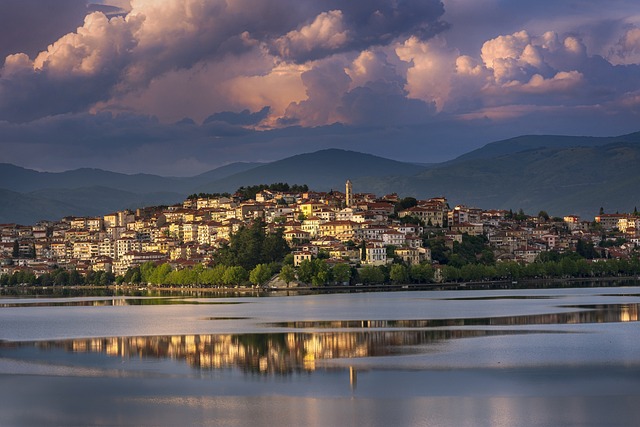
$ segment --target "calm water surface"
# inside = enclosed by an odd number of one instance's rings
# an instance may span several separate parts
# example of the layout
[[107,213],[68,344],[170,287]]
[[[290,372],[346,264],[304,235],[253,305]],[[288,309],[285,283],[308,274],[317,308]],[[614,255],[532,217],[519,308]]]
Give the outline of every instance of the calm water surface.
[[609,288],[479,291],[440,291],[231,298],[149,297],[0,298],[0,426],[80,425],[349,426],[636,426],[640,417],[640,362],[640,287]]

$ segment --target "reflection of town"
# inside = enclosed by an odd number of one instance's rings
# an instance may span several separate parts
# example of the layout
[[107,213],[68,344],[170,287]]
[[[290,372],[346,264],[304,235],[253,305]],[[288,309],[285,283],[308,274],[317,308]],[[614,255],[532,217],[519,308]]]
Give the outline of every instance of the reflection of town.
[[110,356],[125,358],[168,358],[176,360],[183,360],[193,367],[203,369],[219,369],[237,367],[244,371],[277,374],[285,374],[297,371],[312,371],[316,369],[316,361],[332,359],[382,356],[401,353],[408,350],[408,347],[428,344],[450,339],[489,335],[491,331],[437,330],[429,331],[377,331],[306,333],[280,333],[221,335],[199,335],[78,339],[61,341],[39,342],[37,346],[44,349],[64,348],[69,351],[80,352],[104,353]]
[[[587,311],[540,315],[505,317],[489,319],[465,319],[474,322],[457,324],[455,320],[425,320],[318,322],[301,322],[286,325],[290,327],[343,328],[361,328],[357,331],[315,332],[295,332],[225,335],[199,335],[103,338],[42,342],[36,344],[39,348],[46,349],[62,348],[68,351],[102,353],[115,357],[128,358],[167,358],[185,362],[194,368],[205,369],[220,369],[236,367],[246,372],[256,372],[281,375],[299,371],[314,371],[319,361],[342,358],[359,358],[435,351],[434,346],[429,349],[428,345],[454,339],[512,334],[537,333],[533,330],[485,329],[432,329],[439,325],[432,322],[451,322],[445,326],[488,325],[565,324],[638,321],[638,304],[583,306],[578,308]],[[410,328],[433,328],[425,330],[388,330],[399,327]],[[484,321],[489,323],[472,323]]]
[[612,304],[603,305],[563,306],[566,308],[579,309],[580,311],[554,313],[480,318],[425,319],[421,320],[372,320],[362,321],[358,320],[342,321],[301,321],[273,323],[272,326],[300,329],[316,328],[329,329],[359,328],[374,329],[394,329],[448,327],[479,326],[507,326],[538,325],[571,324],[598,323],[609,323],[638,321],[638,315],[640,304]]

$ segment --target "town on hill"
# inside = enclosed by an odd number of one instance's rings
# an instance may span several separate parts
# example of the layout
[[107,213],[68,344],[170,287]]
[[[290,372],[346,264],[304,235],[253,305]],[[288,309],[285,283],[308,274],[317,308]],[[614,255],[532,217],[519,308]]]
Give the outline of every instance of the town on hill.
[[58,221],[42,221],[32,226],[0,223],[0,286],[36,285],[45,286],[104,285],[130,283],[208,287],[271,286],[426,283],[447,281],[510,280],[525,278],[603,277],[640,274],[638,244],[640,240],[640,215],[637,211],[627,214],[601,212],[592,220],[583,220],[577,216],[551,217],[544,211],[533,214],[503,210],[486,210],[460,205],[451,207],[444,196],[421,200],[392,194],[381,196],[369,193],[354,193],[352,182],[347,180],[344,191],[314,192],[305,185],[274,184],[242,187],[234,194],[194,194],[178,205],[149,207],[115,212],[95,217],[66,217]]

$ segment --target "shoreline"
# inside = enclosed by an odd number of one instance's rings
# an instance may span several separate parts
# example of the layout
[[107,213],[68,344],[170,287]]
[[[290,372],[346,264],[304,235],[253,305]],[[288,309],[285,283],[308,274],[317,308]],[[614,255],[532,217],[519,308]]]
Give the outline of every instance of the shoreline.
[[116,292],[120,291],[133,293],[140,292],[180,292],[217,293],[226,294],[230,293],[241,294],[276,294],[284,292],[323,293],[354,292],[382,292],[440,290],[478,290],[499,289],[503,290],[518,289],[535,289],[573,287],[596,283],[600,284],[609,283],[604,287],[620,287],[632,284],[620,282],[640,282],[640,276],[614,276],[610,277],[602,277],[551,279],[534,279],[490,281],[452,282],[413,284],[368,284],[313,286],[304,284],[286,287],[208,287],[183,285],[169,286],[143,285],[109,285],[105,286],[93,285],[71,286],[0,286],[0,293],[4,294],[13,291],[112,291]]

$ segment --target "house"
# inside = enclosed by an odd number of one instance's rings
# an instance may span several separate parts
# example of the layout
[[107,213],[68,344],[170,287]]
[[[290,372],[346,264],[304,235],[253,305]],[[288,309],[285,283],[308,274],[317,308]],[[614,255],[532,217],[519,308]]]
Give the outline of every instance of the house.
[[456,233],[465,234],[465,233],[471,236],[477,236],[483,234],[483,223],[472,223],[462,222],[460,223],[453,223],[450,228],[452,232]]
[[370,265],[385,265],[387,262],[387,256],[386,249],[381,242],[377,243],[372,242],[366,244],[365,249],[366,256],[365,257],[364,263]]
[[312,257],[313,256],[311,252],[307,251],[297,251],[299,252],[294,252],[293,257],[294,255],[294,266],[298,266],[305,260],[311,261]]
[[404,247],[400,247],[395,249],[394,253],[401,259],[406,263],[410,265],[418,265],[421,261],[421,256],[420,251],[416,248]]
[[302,241],[309,241],[311,237],[310,233],[307,232],[299,229],[291,229],[293,230],[286,231],[284,232],[283,237],[287,242]]
[[354,238],[357,230],[361,229],[361,224],[351,221],[329,221],[319,225],[319,236],[327,236],[336,238],[342,241],[350,240]]
[[612,230],[618,227],[619,220],[624,218],[628,215],[624,214],[602,214],[595,217],[595,222],[601,224],[605,230]]
[[416,218],[424,222],[424,224],[432,226],[442,227],[445,221],[446,214],[440,207],[434,206],[425,207],[421,206],[415,206],[401,211],[397,213],[400,218],[408,217],[407,216]]

